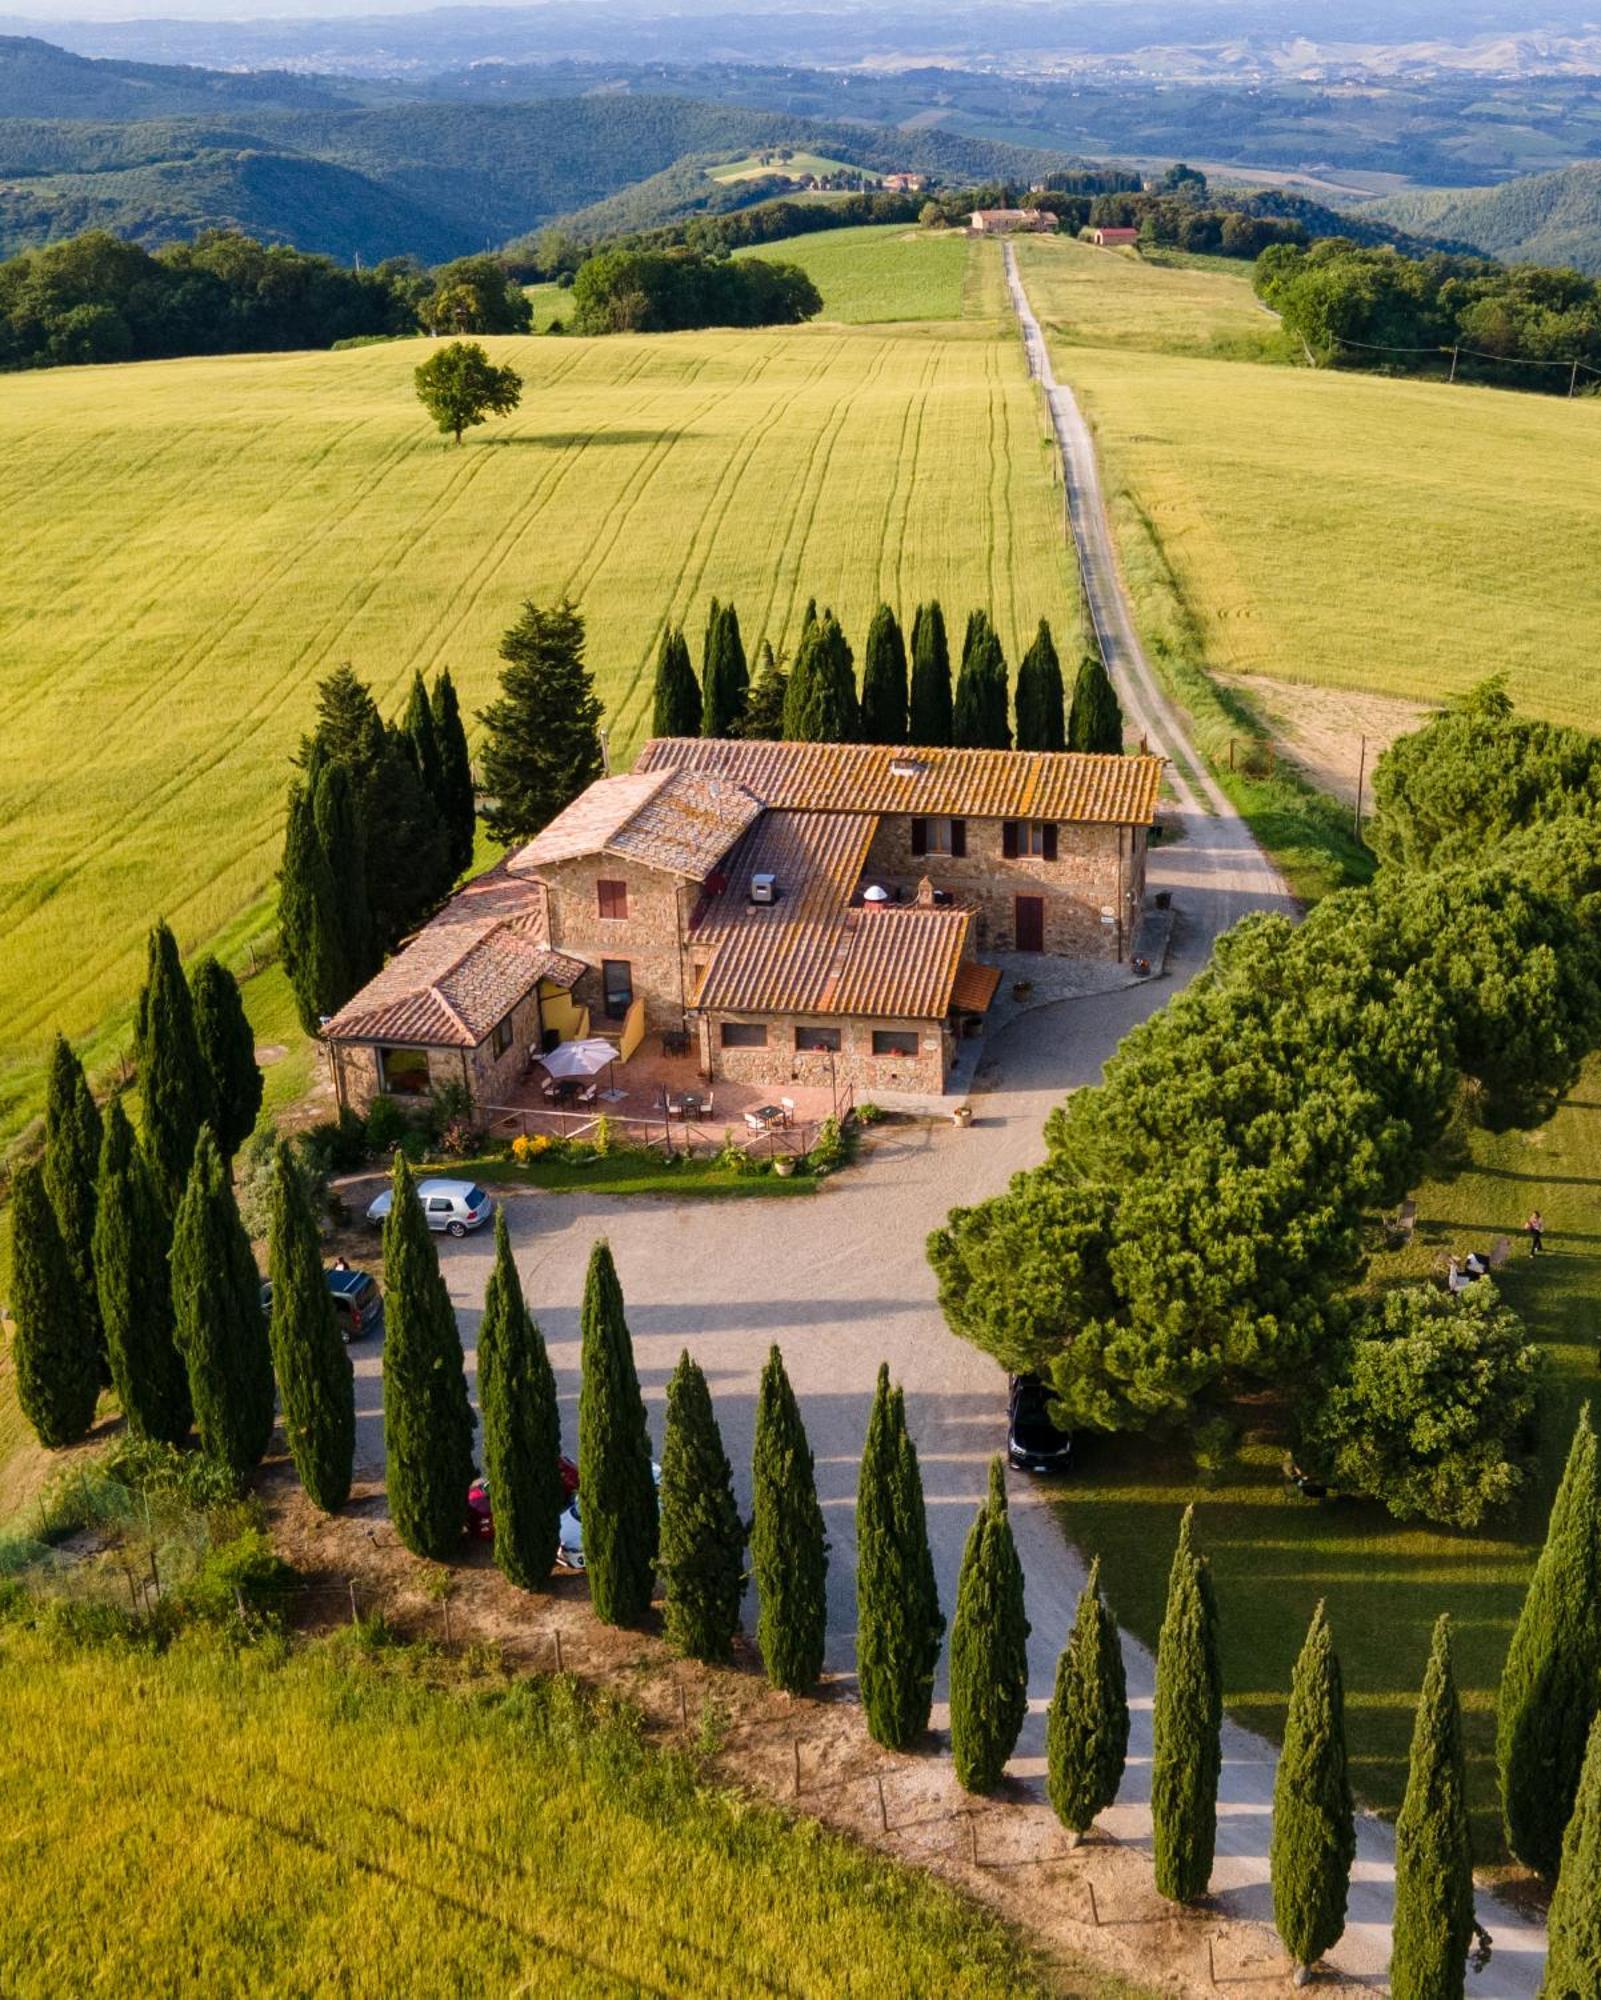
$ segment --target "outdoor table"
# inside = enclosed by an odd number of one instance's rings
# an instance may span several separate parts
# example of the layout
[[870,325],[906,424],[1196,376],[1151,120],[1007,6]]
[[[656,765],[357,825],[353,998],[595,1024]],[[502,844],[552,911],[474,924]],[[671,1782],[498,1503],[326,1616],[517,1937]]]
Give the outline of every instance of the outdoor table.
[[774,1105],[759,1106],[749,1115],[756,1120],[761,1130],[768,1130],[775,1126],[782,1126],[786,1118],[782,1107]]

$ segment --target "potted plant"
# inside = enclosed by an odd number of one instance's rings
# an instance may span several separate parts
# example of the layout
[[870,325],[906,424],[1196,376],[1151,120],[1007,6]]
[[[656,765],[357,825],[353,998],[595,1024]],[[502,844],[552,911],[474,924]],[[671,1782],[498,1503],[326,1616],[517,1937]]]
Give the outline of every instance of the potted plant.
[[952,1119],[954,1124],[959,1127],[967,1127],[971,1125],[973,1114],[971,1103],[964,1101],[955,1105],[952,1111]]
[[1027,1000],[1033,992],[1033,982],[1027,978],[1014,981],[1012,987],[1013,998],[1020,1002]]
[[793,1157],[788,1155],[775,1158],[773,1162],[773,1170],[776,1176],[782,1178],[788,1178],[793,1176],[795,1169],[795,1162]]

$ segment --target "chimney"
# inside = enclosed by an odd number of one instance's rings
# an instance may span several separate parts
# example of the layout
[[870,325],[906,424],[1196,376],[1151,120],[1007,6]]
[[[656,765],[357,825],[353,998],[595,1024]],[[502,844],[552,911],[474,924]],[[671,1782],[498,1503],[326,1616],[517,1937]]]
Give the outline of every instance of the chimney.
[[917,908],[928,909],[935,907],[935,891],[930,877],[924,875],[918,883],[915,900]]

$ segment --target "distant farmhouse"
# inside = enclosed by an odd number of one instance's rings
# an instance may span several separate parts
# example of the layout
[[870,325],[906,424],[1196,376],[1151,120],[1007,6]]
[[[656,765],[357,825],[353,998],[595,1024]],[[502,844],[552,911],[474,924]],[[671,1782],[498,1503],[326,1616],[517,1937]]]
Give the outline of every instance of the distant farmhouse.
[[1051,211],[1040,209],[990,209],[973,211],[970,216],[970,227],[974,232],[992,234],[1015,233],[1040,233],[1058,230],[1059,220]]
[[1091,232],[1093,242],[1100,247],[1118,247],[1136,244],[1139,239],[1139,229],[1132,227],[1098,227]]
[[896,172],[885,175],[881,184],[886,191],[906,193],[925,191],[930,185],[929,176],[921,172]]

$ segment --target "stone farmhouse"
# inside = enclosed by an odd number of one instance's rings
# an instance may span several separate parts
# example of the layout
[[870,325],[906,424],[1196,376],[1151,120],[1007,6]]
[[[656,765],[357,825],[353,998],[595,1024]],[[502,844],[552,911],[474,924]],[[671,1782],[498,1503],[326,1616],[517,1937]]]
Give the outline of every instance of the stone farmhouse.
[[962,1036],[978,1027],[1002,977],[1002,954],[1124,957],[1143,901],[1147,842],[1163,767],[1159,757],[668,738],[647,743],[633,771],[597,781],[525,847],[465,889],[323,1028],[339,1102],[362,1108],[383,1091],[404,1097],[460,1082],[479,1104],[506,1103],[532,1056],[575,1034],[614,1038],[623,1061],[651,1034],[692,1052],[703,1076],[766,1084],[843,1082],[872,1095],[940,1092]]

